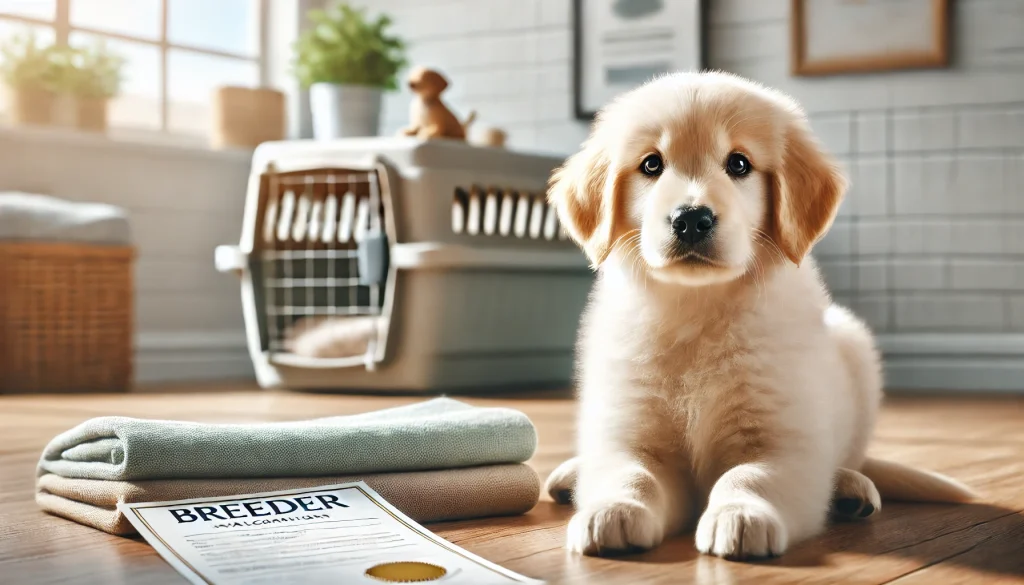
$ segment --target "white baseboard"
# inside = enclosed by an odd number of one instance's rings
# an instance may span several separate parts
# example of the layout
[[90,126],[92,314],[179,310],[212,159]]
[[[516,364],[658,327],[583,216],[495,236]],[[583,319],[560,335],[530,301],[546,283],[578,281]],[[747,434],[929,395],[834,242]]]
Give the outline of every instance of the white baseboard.
[[913,334],[882,334],[878,336],[878,344],[885,358],[886,385],[889,393],[932,391],[991,392],[1024,393],[1024,334],[968,334],[917,333]]
[[[886,385],[890,393],[921,391],[1014,392],[1024,393],[1024,334],[966,334],[915,333],[911,334],[882,334],[878,336],[878,344],[885,357]],[[141,333],[136,340],[136,380],[144,383],[191,381],[242,380],[255,379],[243,331]]]
[[243,330],[204,332],[172,332],[140,333],[136,339],[136,383],[146,383],[233,380],[254,380],[255,376]]

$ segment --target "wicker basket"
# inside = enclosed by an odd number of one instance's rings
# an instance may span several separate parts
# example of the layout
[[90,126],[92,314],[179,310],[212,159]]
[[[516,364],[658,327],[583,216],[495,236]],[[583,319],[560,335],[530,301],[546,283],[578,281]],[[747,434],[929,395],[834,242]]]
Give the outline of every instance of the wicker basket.
[[24,392],[123,391],[128,389],[133,377],[133,247],[43,243],[0,243],[0,392]]

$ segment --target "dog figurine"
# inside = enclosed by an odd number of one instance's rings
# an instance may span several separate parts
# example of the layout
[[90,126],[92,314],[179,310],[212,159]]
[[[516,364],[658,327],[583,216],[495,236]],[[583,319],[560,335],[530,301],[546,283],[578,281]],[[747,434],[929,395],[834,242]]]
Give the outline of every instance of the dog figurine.
[[441,138],[465,140],[467,129],[475,119],[475,112],[471,112],[464,122],[460,122],[441,99],[441,95],[448,86],[448,81],[437,71],[423,67],[416,67],[409,74],[408,85],[415,95],[410,107],[410,125],[401,131],[401,135],[412,136],[425,140]]

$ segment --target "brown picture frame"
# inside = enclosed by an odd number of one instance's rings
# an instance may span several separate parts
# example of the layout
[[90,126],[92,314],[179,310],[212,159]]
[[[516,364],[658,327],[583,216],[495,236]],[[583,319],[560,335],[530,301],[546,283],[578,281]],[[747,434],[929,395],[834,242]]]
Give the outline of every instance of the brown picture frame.
[[815,61],[807,58],[806,49],[806,18],[805,3],[813,0],[791,0],[791,73],[796,76],[819,76],[852,73],[863,73],[913,69],[938,68],[948,67],[950,60],[950,40],[949,36],[950,10],[949,0],[931,0],[930,6],[935,15],[932,31],[932,47],[926,51],[912,51],[898,54],[888,53],[824,59]]

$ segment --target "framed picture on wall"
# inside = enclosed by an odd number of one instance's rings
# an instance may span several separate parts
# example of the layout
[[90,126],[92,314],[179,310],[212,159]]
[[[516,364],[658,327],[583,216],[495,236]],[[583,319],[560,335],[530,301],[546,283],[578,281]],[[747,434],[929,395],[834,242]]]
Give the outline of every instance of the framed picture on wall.
[[578,119],[591,120],[596,111],[615,97],[661,74],[677,71],[702,69],[704,65],[704,43],[703,36],[704,0],[574,0],[573,9],[574,43],[574,92],[575,114]]
[[922,68],[946,67],[949,62],[949,0],[791,0],[791,68],[793,74],[807,76]]

